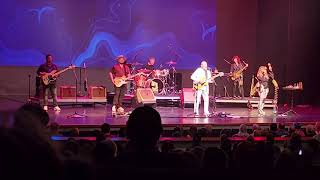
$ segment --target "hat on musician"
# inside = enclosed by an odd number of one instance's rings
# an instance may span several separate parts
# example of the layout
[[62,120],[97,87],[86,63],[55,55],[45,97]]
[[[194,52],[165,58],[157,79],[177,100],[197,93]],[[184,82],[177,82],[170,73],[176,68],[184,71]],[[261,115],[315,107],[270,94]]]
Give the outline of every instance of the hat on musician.
[[[123,55],[120,55],[116,57],[116,60],[120,63],[122,64],[125,63],[126,59],[127,58]],[[123,59],[123,62],[121,62],[121,59]]]

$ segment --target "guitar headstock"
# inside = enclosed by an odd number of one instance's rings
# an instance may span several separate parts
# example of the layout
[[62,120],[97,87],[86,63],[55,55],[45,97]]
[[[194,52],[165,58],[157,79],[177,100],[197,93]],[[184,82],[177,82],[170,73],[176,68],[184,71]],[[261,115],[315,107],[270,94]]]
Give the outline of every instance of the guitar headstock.
[[73,69],[77,66],[73,65],[70,65],[69,64],[68,69]]
[[266,64],[268,65],[269,72],[270,71],[272,71],[272,67],[271,63]]
[[221,77],[224,76],[224,72],[219,72],[218,75],[219,76]]

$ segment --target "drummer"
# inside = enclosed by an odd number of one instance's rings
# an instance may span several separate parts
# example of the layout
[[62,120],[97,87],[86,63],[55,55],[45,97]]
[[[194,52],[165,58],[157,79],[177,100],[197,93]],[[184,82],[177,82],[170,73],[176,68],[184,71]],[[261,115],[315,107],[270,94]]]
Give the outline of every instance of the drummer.
[[155,58],[156,57],[149,57],[148,62],[147,60],[147,64],[146,64],[141,68],[144,69],[152,71],[154,70]]
[[156,69],[154,68],[155,62],[155,57],[149,57],[147,63],[143,66],[142,67],[139,71],[138,69],[138,72],[142,72],[146,74],[148,74],[148,79],[152,78],[152,74],[155,72],[152,72]]

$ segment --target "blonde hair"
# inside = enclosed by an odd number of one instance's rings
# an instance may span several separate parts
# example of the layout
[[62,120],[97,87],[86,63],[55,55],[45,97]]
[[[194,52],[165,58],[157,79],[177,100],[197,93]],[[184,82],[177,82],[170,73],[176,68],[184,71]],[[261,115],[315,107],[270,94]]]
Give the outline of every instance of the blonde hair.
[[257,77],[262,77],[267,76],[265,77],[269,78],[268,75],[267,71],[267,67],[265,66],[260,66],[257,73]]

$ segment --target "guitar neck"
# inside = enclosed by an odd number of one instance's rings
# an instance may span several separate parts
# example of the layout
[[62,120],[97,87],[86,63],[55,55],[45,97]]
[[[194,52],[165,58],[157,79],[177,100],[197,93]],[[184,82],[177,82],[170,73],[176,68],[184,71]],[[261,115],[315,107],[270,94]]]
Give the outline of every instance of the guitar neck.
[[58,72],[53,74],[53,76],[57,76],[62,73],[63,73],[71,68],[68,68],[70,67],[66,68]]

